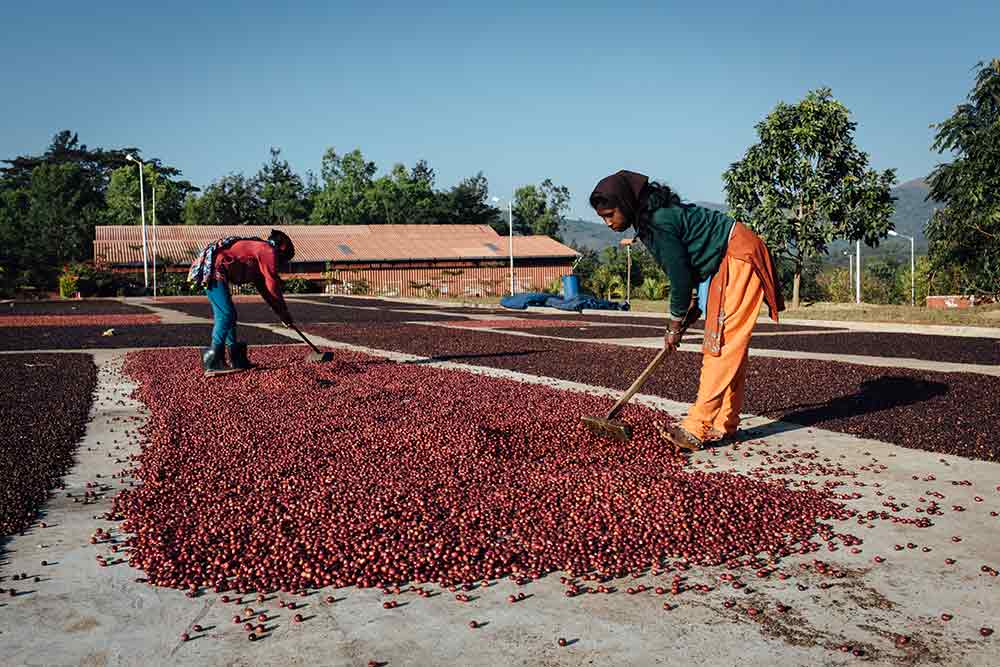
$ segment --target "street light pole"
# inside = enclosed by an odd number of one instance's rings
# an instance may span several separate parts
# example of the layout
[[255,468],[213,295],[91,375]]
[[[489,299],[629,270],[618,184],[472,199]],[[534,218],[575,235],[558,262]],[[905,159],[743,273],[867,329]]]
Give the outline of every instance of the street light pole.
[[[509,229],[509,251],[510,273],[510,292],[513,297],[515,293],[514,262],[513,247],[513,233],[512,210],[512,199],[508,199]],[[498,197],[492,197],[491,200],[495,203],[499,203],[502,198]]]
[[620,240],[620,245],[626,246],[627,258],[626,294],[625,300],[630,305],[631,287],[631,246],[634,241],[634,237]]
[[855,275],[856,287],[856,303],[860,305],[861,301],[861,248],[860,241],[858,239],[856,249]]
[[512,211],[512,200],[508,200],[509,226],[509,242],[510,264],[510,282],[511,296],[515,295],[514,261],[513,248],[513,234]]
[[909,240],[911,248],[911,306],[915,306],[915,252],[914,237],[901,234],[893,230],[889,230],[888,233],[889,236],[905,238]]
[[144,285],[147,290],[149,286],[148,265],[148,254],[145,215],[144,198],[143,162],[131,154],[127,154],[124,158],[128,161],[137,163],[139,174],[140,200],[141,208],[142,246],[144,281]]
[[157,245],[156,222],[156,188],[158,177],[154,166],[153,176],[152,199],[152,253],[153,275],[153,299],[155,300],[157,296]]

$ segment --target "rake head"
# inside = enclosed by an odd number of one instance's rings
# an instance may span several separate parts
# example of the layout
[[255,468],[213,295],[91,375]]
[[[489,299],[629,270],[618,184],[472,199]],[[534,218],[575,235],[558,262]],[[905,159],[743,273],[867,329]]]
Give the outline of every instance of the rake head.
[[620,421],[606,418],[585,416],[580,419],[591,431],[597,435],[609,437],[626,442],[630,440],[632,436],[632,430],[630,426]]

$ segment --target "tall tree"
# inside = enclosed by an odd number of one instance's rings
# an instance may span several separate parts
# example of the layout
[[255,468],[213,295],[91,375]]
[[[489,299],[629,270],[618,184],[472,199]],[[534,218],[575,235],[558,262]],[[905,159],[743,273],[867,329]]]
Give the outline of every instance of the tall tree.
[[[103,195],[109,184],[113,172],[121,167],[130,166],[135,169],[134,165],[126,160],[126,155],[131,154],[141,156],[141,150],[135,147],[106,150],[99,148],[92,149],[80,142],[77,134],[65,129],[55,135],[44,154],[36,156],[21,156],[8,160],[0,160],[7,167],[0,167],[0,179],[15,186],[26,187],[30,184],[34,168],[43,164],[56,164],[71,163],[77,165],[92,185],[94,191]],[[180,178],[181,171],[173,167],[164,164],[157,158],[147,158],[143,162],[153,166],[160,177],[173,181],[183,195],[199,190],[189,182]]]
[[[140,196],[138,170],[135,166],[129,165],[116,169],[112,173],[105,197],[107,207],[106,220],[108,224],[127,225],[140,224],[142,204]],[[182,223],[185,190],[170,178],[160,176],[155,170],[154,165],[146,163],[143,169],[147,225],[152,222],[153,196],[155,192],[156,225],[174,225]]]
[[994,59],[990,64],[978,63],[974,86],[967,97],[967,102],[960,105],[949,119],[936,125],[937,133],[932,148],[941,153],[948,151],[955,157],[951,162],[938,165],[928,178],[930,189],[928,197],[944,203],[944,207],[936,211],[926,229],[932,273],[945,273],[956,268],[960,270],[966,291],[990,294],[1000,299],[1000,59]]
[[329,148],[323,156],[321,169],[322,189],[317,195],[311,221],[315,224],[368,224],[370,219],[369,201],[366,195],[372,184],[372,180],[377,170],[375,163],[364,159],[360,149],[356,149],[342,156],[337,154],[334,148]]
[[557,186],[549,179],[545,179],[539,186],[529,185],[518,188],[515,192],[513,208],[515,230],[521,234],[532,234],[549,236],[560,240],[559,230],[568,207],[569,191],[565,186]]
[[827,251],[828,244],[837,239],[862,240],[872,247],[891,230],[890,217],[894,208],[890,190],[895,181],[895,170],[890,169],[880,173],[868,168],[868,155],[857,148],[854,142],[855,123],[844,105],[833,98],[829,88],[809,92],[799,104],[791,105],[781,102],[756,128],[759,141],[748,149],[742,159],[732,164],[723,176],[731,215],[750,226],[778,256],[790,261],[793,267],[793,307],[798,307],[802,270],[807,260]]
[[92,253],[94,227],[101,213],[101,206],[93,197],[88,176],[79,165],[66,162],[59,164],[41,164],[33,170],[28,196],[28,206],[24,229],[21,235],[22,249],[22,265],[33,274],[34,284],[50,284],[64,263],[89,259]]
[[474,176],[465,178],[455,186],[443,197],[448,214],[448,221],[454,224],[490,225],[497,232],[503,234],[507,233],[508,225],[498,208],[489,203],[489,185],[486,176],[480,171]]
[[184,220],[186,224],[239,226],[246,225],[267,224],[267,219],[261,214],[263,207],[259,193],[259,189],[255,179],[249,179],[239,172],[225,176],[208,186],[200,197],[189,196],[184,205]]
[[0,188],[0,293],[6,293],[23,283],[31,283],[31,276],[26,274],[27,264],[25,254],[26,247],[27,215],[30,207],[27,188],[10,186]]
[[425,224],[437,222],[438,212],[437,208],[438,200],[433,188],[433,173],[422,160],[413,170],[407,170],[404,164],[395,164],[390,173],[373,181],[366,193],[367,208],[370,221],[374,224],[386,223],[391,224]]
[[293,172],[288,162],[280,158],[281,149],[272,147],[270,151],[270,161],[262,166],[255,178],[261,203],[260,216],[264,224],[282,225],[303,224],[308,216],[309,203],[304,183],[301,177]]

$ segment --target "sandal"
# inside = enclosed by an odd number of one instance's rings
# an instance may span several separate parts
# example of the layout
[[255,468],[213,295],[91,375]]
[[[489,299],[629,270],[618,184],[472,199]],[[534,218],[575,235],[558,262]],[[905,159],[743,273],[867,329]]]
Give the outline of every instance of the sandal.
[[677,448],[693,452],[701,450],[704,442],[679,425],[664,427],[658,422],[653,422],[662,437]]

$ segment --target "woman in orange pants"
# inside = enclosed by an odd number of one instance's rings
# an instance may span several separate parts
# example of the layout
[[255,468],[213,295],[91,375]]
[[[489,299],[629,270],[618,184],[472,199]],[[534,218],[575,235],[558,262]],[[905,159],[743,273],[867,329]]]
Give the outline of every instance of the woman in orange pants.
[[698,450],[706,441],[721,439],[736,433],[744,397],[747,355],[751,335],[762,303],[767,302],[772,320],[777,321],[777,313],[784,308],[770,255],[760,238],[747,228],[721,212],[683,203],[667,186],[651,181],[644,175],[624,170],[600,180],[591,195],[590,204],[610,228],[621,233],[634,226],[637,235],[668,275],[670,282],[669,319],[663,345],[675,350],[682,340],[681,325],[692,303],[692,292],[697,285],[708,283],[707,302],[701,307],[705,314],[704,355],[697,399],[682,424],[660,430],[672,444],[683,449]]

